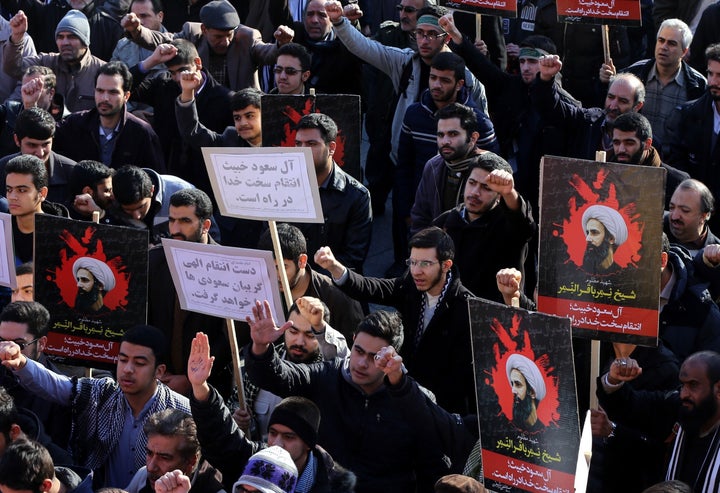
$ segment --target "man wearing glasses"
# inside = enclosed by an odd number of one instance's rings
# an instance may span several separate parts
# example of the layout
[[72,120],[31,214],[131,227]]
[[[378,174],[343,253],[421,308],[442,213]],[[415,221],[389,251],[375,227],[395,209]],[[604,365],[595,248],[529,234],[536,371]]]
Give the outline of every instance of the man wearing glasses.
[[364,277],[348,269],[337,260],[329,247],[321,247],[315,255],[315,262],[330,273],[335,284],[348,295],[358,300],[394,307],[400,312],[404,328],[405,340],[400,353],[408,370],[420,384],[435,393],[438,405],[450,412],[465,415],[475,412],[475,388],[472,367],[471,338],[467,300],[474,295],[462,285],[458,272],[453,263],[455,248],[451,237],[438,227],[430,227],[420,231],[410,239],[410,257],[405,261],[409,268],[401,277],[390,279]]
[[[27,302],[20,301],[8,304],[0,313],[0,341],[12,341],[16,343],[25,357],[38,362],[57,373],[61,373],[59,369],[51,362],[43,352],[47,344],[47,335],[50,316],[46,308],[39,303],[31,301]],[[16,376],[3,366],[0,370],[0,386],[4,387],[13,398],[17,406],[27,409],[36,414],[55,444],[67,448],[71,426],[71,409],[54,403],[43,398],[21,386]]]

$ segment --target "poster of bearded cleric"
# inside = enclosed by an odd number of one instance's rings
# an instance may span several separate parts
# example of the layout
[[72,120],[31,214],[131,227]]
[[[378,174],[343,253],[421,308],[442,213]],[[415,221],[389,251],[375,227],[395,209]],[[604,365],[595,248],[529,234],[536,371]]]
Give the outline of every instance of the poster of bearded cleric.
[[72,363],[91,362],[95,368],[114,364],[119,348],[119,342],[125,331],[132,326],[146,323],[148,233],[144,230],[90,223],[46,215],[37,215],[35,239],[35,299],[49,309],[51,316],[46,353],[64,357]]
[[538,310],[571,318],[575,336],[652,346],[657,345],[661,260],[662,228],[665,182],[665,169],[544,156],[541,167],[541,198],[538,297]]
[[469,302],[478,406],[483,411],[479,416],[482,450],[482,462],[486,488],[498,492],[572,492],[580,438],[570,324],[568,319],[513,308],[472,298]]

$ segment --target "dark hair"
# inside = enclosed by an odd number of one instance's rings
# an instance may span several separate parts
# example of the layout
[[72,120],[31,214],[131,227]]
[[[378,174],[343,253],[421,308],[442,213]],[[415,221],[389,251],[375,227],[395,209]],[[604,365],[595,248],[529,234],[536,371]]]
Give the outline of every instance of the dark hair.
[[416,19],[418,19],[424,15],[431,15],[439,18],[449,13],[448,9],[442,6],[436,5],[428,5],[423,7],[417,11]]
[[384,340],[398,351],[402,348],[404,337],[403,325],[400,315],[396,312],[382,310],[378,310],[367,315],[359,324],[355,332],[356,335],[362,332],[374,337],[378,337]]
[[413,235],[408,244],[409,248],[435,248],[437,253],[438,260],[441,262],[454,259],[454,243],[450,236],[444,231],[438,227],[432,226],[422,230]]
[[703,213],[714,213],[714,198],[712,193],[704,183],[695,179],[690,178],[681,182],[676,188],[676,190],[680,189],[685,190],[691,190],[697,192],[700,196],[700,204]]
[[454,73],[455,81],[465,80],[465,72],[466,66],[464,60],[456,54],[452,52],[439,52],[433,59],[431,63],[431,68],[443,71],[452,70]]
[[14,133],[18,140],[28,137],[33,139],[44,140],[52,138],[54,136],[56,128],[56,123],[51,114],[45,110],[39,107],[32,107],[22,111],[17,117],[15,126]]
[[545,51],[549,54],[557,54],[557,48],[555,44],[552,39],[546,36],[540,35],[530,35],[522,40],[519,44],[520,48],[524,47],[535,48]]
[[645,489],[642,493],[693,493],[692,488],[687,484],[681,481],[677,480],[668,480],[652,485]]
[[[307,245],[305,237],[300,229],[292,225],[285,223],[280,223],[276,226],[281,250],[284,258],[293,261],[296,265],[301,254],[307,254]],[[274,254],[274,250],[270,231],[266,229],[260,237],[258,244],[258,249],[270,251]]]
[[122,205],[134,204],[145,198],[152,197],[153,191],[153,184],[149,175],[142,169],[138,167],[130,165],[126,165],[117,170],[113,178],[113,189],[115,197],[118,203]]
[[28,262],[26,262],[16,267],[15,272],[16,276],[22,275],[33,274],[34,274],[34,266],[32,261]]
[[163,332],[159,329],[153,326],[147,325],[136,325],[126,331],[120,342],[126,342],[149,348],[152,350],[155,357],[155,365],[156,369],[161,364],[165,364],[167,360],[168,350],[168,342]]
[[26,439],[20,439],[8,446],[0,460],[0,483],[14,490],[28,490],[39,493],[44,479],[52,480],[55,476],[54,464],[48,451],[44,446],[34,441]]
[[459,103],[452,103],[437,111],[436,118],[438,120],[457,118],[460,120],[460,126],[466,131],[468,141],[471,136],[471,134],[478,131],[478,125],[477,116],[472,108]]
[[170,198],[170,205],[174,207],[191,206],[195,206],[195,215],[202,221],[210,219],[213,213],[213,208],[211,200],[206,193],[199,189],[190,188],[192,189],[181,189],[172,194]]
[[245,88],[232,94],[230,98],[230,107],[231,111],[238,111],[250,106],[260,109],[261,107],[261,96],[264,94],[259,90],[255,88]]
[[128,12],[130,12],[133,4],[139,2],[149,2],[152,4],[152,8],[154,13],[157,14],[164,11],[164,9],[161,0],[131,0],[128,6]]
[[296,58],[300,61],[301,69],[303,72],[311,70],[311,57],[309,52],[304,46],[297,43],[288,43],[277,49],[277,56],[284,55],[290,56]]
[[77,163],[72,169],[68,185],[68,196],[72,199],[77,195],[81,194],[83,189],[88,186],[94,189],[102,182],[114,175],[115,170],[98,161],[90,160],[84,160]]
[[623,132],[635,132],[638,139],[642,142],[644,142],[648,139],[652,139],[652,128],[648,119],[638,112],[628,112],[618,116],[612,124],[612,129],[616,129]]
[[707,377],[711,384],[714,384],[720,381],[720,354],[714,351],[706,350],[689,355],[683,363],[683,366],[691,362],[700,362],[705,365]]
[[44,85],[45,90],[55,89],[57,85],[57,79],[55,74],[52,69],[48,67],[40,65],[32,65],[27,68],[23,73],[23,77],[33,77],[38,75],[42,76],[42,80]]
[[121,77],[122,81],[122,88],[124,92],[129,92],[132,90],[133,78],[128,66],[123,62],[119,61],[113,61],[101,66],[98,70],[95,77],[95,85],[100,75],[113,76],[117,75]]
[[13,322],[21,324],[27,324],[28,328],[28,332],[32,334],[34,338],[42,337],[47,335],[50,315],[47,309],[40,303],[33,301],[16,301],[8,304],[0,313],[0,322]]
[[497,170],[505,171],[513,174],[512,168],[508,162],[500,156],[492,152],[488,151],[477,156],[468,166],[468,176],[474,169],[479,168],[491,173],[490,172]]
[[5,177],[12,173],[26,175],[32,175],[33,184],[38,191],[42,188],[48,186],[48,173],[43,161],[34,155],[27,154],[17,156],[9,160],[5,167]]
[[309,113],[311,114],[304,115],[297,124],[297,130],[304,129],[317,129],[319,130],[323,140],[327,144],[336,140],[338,131],[336,123],[328,116],[322,113]]
[[712,61],[720,62],[720,43],[716,43],[707,47],[705,51],[705,57],[707,62]]
[[[326,324],[330,324],[331,315],[329,307],[321,300],[319,300],[322,305],[324,310],[323,319]],[[296,301],[294,301],[291,306],[288,310],[288,315],[293,312],[301,315],[299,308]]]
[[196,46],[192,43],[184,39],[175,38],[170,44],[176,47],[177,51],[176,55],[164,64],[168,67],[178,65],[193,63],[199,56]]
[[179,452],[182,457],[187,460],[193,457],[197,457],[200,451],[200,446],[197,434],[197,427],[191,415],[183,411],[177,409],[169,408],[155,413],[149,416],[143,427],[146,436],[157,435],[168,437],[179,437],[183,439],[179,447]]
[[10,430],[12,425],[17,423],[18,419],[18,411],[15,402],[13,398],[4,387],[0,386],[0,433],[5,436],[6,443],[11,443],[10,434]]

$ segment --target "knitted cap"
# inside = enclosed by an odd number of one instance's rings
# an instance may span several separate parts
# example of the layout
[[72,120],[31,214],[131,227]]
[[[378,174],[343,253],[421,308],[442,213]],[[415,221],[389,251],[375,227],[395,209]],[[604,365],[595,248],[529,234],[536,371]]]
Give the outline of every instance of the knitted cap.
[[233,493],[237,491],[239,486],[251,486],[263,493],[293,493],[298,477],[298,471],[291,457],[287,451],[277,446],[272,446],[258,452],[251,457],[240,478],[233,486]]
[[59,32],[69,32],[77,36],[86,47],[90,45],[90,28],[89,23],[85,15],[81,11],[73,9],[68,11],[66,15],[61,19],[56,28],[55,34],[56,38]]
[[284,399],[277,405],[271,414],[268,424],[268,428],[272,425],[277,423],[288,427],[301,438],[309,448],[313,448],[317,442],[318,432],[320,421],[320,411],[316,404],[310,400],[302,397],[294,396]]
[[226,31],[235,29],[240,25],[240,20],[236,10],[227,0],[213,0],[201,8],[200,13],[200,21],[208,28]]

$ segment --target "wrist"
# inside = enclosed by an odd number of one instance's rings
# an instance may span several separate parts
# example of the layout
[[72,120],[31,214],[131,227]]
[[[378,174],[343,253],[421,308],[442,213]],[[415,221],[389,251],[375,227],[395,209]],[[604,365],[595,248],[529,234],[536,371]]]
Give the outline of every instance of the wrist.
[[326,330],[326,325],[324,321],[323,320],[320,324],[316,325],[311,325],[311,330],[315,336],[320,335],[325,334]]
[[331,20],[332,25],[335,26],[340,26],[344,21],[344,17],[340,16],[337,20]]

